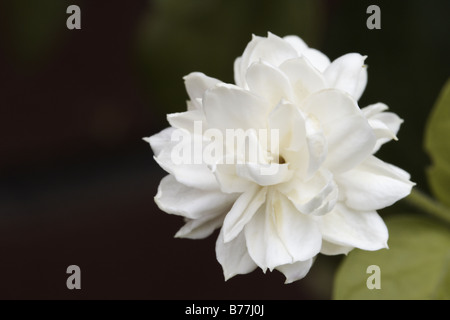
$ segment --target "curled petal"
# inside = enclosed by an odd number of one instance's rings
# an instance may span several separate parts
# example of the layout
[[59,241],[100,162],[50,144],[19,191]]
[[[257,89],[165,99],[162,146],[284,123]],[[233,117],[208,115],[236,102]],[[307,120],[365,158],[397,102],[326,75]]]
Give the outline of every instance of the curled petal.
[[375,103],[377,104],[370,105],[362,109],[363,114],[368,120],[370,125],[373,129],[377,139],[376,143],[374,147],[373,152],[374,153],[385,143],[393,139],[397,140],[396,134],[397,134],[403,121],[402,119],[395,114],[390,112],[383,112],[389,108],[383,103]]
[[223,229],[222,229],[216,242],[216,253],[217,259],[222,266],[225,279],[227,280],[238,274],[246,274],[251,272],[258,267],[249,255],[247,250],[244,232],[242,232],[230,242],[224,242]]
[[285,284],[288,284],[298,280],[300,280],[306,276],[313,264],[314,260],[313,258],[312,258],[305,261],[299,261],[289,264],[282,265],[277,267],[276,269],[284,274],[286,278]]
[[[409,182],[409,176],[406,172],[399,168],[394,169],[392,165],[387,164],[372,155],[366,160],[354,169],[336,176],[336,180],[341,190],[346,204],[350,207],[357,210],[378,210],[391,205],[402,198],[406,197],[410,192],[415,183]],[[404,173],[399,173],[400,169]]]
[[201,110],[201,100],[204,94],[208,89],[213,88],[217,83],[222,83],[219,79],[212,78],[200,72],[193,72],[183,78],[185,83],[186,90],[191,100],[194,109],[197,109]]

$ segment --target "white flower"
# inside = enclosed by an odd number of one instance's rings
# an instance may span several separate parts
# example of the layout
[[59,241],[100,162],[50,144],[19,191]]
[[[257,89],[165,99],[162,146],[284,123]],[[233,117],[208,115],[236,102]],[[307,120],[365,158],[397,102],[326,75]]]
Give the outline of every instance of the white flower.
[[[259,266],[263,271],[277,269],[285,275],[287,283],[303,278],[308,272],[318,252],[327,255],[346,254],[354,248],[376,250],[387,247],[388,230],[376,210],[389,206],[409,194],[413,185],[405,171],[378,159],[374,154],[383,143],[395,139],[402,121],[396,114],[385,112],[388,106],[379,103],[360,109],[357,102],[367,84],[367,70],[364,64],[365,57],[355,53],[346,54],[332,62],[321,52],[310,48],[297,36],[279,37],[270,33],[267,38],[254,36],[241,57],[237,58],[234,65],[235,85],[225,83],[200,73],[192,73],[184,78],[189,98],[188,111],[167,115],[171,127],[147,139],[155,154],[155,159],[161,167],[169,173],[161,182],[155,200],[161,210],[185,217],[187,222],[175,236],[195,239],[207,237],[217,228],[221,228],[216,244],[216,255],[223,268],[226,279],[238,274],[249,273]],[[242,148],[225,149],[224,159],[245,159],[239,163],[220,161],[214,164],[174,163],[171,153],[180,142],[170,138],[177,129],[205,143],[209,141],[203,134],[209,127],[224,132],[228,129],[264,129],[277,131],[279,139],[268,147],[260,143],[263,156],[256,161],[249,161]],[[273,174],[264,174],[263,169],[270,163],[278,168]],[[194,131],[195,123],[202,123],[202,132]]]

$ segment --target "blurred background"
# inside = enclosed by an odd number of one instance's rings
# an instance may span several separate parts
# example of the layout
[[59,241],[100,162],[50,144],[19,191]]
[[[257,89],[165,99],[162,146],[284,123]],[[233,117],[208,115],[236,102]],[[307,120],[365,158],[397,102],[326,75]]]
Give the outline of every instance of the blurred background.
[[[166,174],[154,163],[150,147],[141,139],[156,133],[167,126],[165,113],[185,111],[187,98],[182,77],[193,71],[200,71],[227,82],[233,82],[233,61],[242,53],[252,34],[264,36],[270,31],[280,36],[295,34],[333,59],[351,51],[368,55],[369,77],[368,87],[360,101],[360,107],[380,101],[388,104],[392,110],[405,120],[399,134],[399,141],[386,144],[379,153],[380,158],[408,170],[420,188],[428,191],[424,172],[430,161],[422,149],[423,134],[426,120],[441,88],[449,75],[450,40],[450,2],[445,0],[375,1],[349,0],[274,1],[260,0],[233,1],[227,0],[140,0],[128,1],[0,0],[0,144],[0,299],[330,299],[334,272],[342,257],[319,256],[309,275],[301,281],[285,286],[283,274],[275,272],[264,275],[260,270],[225,282],[214,249],[217,233],[202,241],[174,239],[173,235],[183,224],[182,218],[162,213],[153,202],[159,181]],[[66,9],[71,3],[81,7],[81,30],[68,30]],[[381,30],[368,30],[366,8],[375,3],[381,8]],[[81,290],[68,290],[66,268],[73,263],[81,268]],[[386,215],[407,209],[402,202],[380,213]]]

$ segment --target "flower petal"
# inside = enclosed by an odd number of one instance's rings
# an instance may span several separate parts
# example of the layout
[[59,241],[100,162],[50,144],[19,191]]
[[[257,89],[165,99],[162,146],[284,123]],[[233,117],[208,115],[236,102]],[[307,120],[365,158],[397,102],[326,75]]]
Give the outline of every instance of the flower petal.
[[204,96],[203,105],[207,122],[210,128],[216,128],[224,132],[228,129],[244,129],[242,130],[252,129],[256,130],[266,127],[266,120],[270,106],[265,99],[245,90],[233,85],[225,84],[219,84],[214,88],[207,91]]
[[312,177],[326,159],[328,152],[328,146],[326,138],[322,128],[319,121],[311,113],[305,117],[306,140],[308,148],[308,163],[305,172],[302,172],[306,179]]
[[338,188],[334,181],[333,176],[329,171],[321,170],[322,171],[317,171],[315,175],[306,181],[297,176],[292,178],[288,183],[279,186],[279,191],[285,195],[292,203],[298,211],[304,214],[321,215],[325,214],[332,210],[338,199]]
[[301,279],[305,277],[309,271],[313,264],[314,260],[313,258],[312,258],[305,261],[298,261],[291,264],[287,264],[276,267],[276,269],[284,274],[286,278],[285,284],[288,284]]
[[331,63],[328,68],[324,71],[324,75],[330,88],[336,88],[345,91],[351,95],[358,101],[363,92],[367,83],[367,69],[363,63],[367,56],[363,56],[357,53],[349,53],[338,58]]
[[225,280],[227,280],[238,274],[246,274],[251,272],[257,268],[257,266],[251,258],[248,253],[244,232],[242,232],[235,238],[231,241],[226,243],[224,242],[223,233],[223,228],[220,233],[216,242],[216,255],[217,259],[222,266]]
[[286,249],[292,257],[294,261],[304,261],[314,257],[320,252],[322,236],[315,221],[308,216],[299,212],[287,198],[283,195],[278,193],[273,199],[272,201],[275,217],[274,217],[278,235]]
[[316,49],[310,48],[307,45],[302,39],[297,36],[293,35],[289,35],[284,37],[283,36],[283,40],[287,41],[297,52],[299,56],[304,56],[318,71],[322,72],[330,65],[330,61],[328,57],[324,54]]
[[[254,62],[262,60],[276,67],[286,60],[293,58],[298,57],[298,53],[288,42],[277,36],[269,32],[267,38],[257,36],[253,35],[252,39],[246,47],[239,63],[238,79],[245,79],[245,75],[248,67],[254,63]],[[245,86],[243,88],[247,89],[249,87]],[[236,68],[235,70],[235,79],[236,77]]]
[[322,240],[322,247],[320,253],[327,255],[336,255],[343,254],[347,255],[354,247],[346,246],[339,245],[325,240]]
[[196,189],[179,183],[172,175],[168,175],[161,180],[155,200],[156,203],[161,210],[171,214],[180,215],[192,219],[196,219],[210,215],[214,215],[228,211],[232,204],[236,198],[236,196],[231,194],[225,194],[219,191],[208,191]]
[[352,168],[368,157],[372,152],[376,139],[372,129],[353,98],[349,95],[341,91],[333,89],[326,89],[311,95],[305,102],[303,108],[309,113],[313,114],[318,120],[322,127],[328,143],[328,154],[324,164],[331,172],[343,172]]
[[409,181],[409,176],[405,173],[400,175],[397,171],[402,169],[397,168],[396,170],[392,169],[392,165],[389,165],[375,157],[371,156],[366,160],[352,170],[345,172],[335,177],[347,205],[353,209],[366,211],[382,209],[409,195],[414,184]]
[[287,181],[293,176],[293,171],[289,169],[289,164],[283,164],[273,163],[269,164],[249,163],[245,164],[236,166],[236,171],[237,175],[248,180],[252,181],[261,186],[269,186],[279,184]]
[[[205,119],[203,111],[199,109],[195,109],[184,112],[168,114],[167,119],[171,126],[180,129],[184,129],[190,132],[194,133],[195,126],[194,125],[196,121],[204,123]],[[200,134],[203,132],[199,132]]]
[[240,87],[242,88],[246,88],[248,89],[245,78],[245,73],[242,73],[241,70],[242,57],[239,57],[235,59],[234,64],[234,76],[235,84]]
[[[204,190],[219,190],[219,185],[214,174],[210,170],[206,164],[179,163],[173,162],[173,156],[174,144],[178,145],[172,142],[172,144],[168,144],[165,148],[161,150],[157,157],[154,157],[155,161],[167,172],[173,175],[177,181],[187,186],[188,186]],[[181,144],[181,149],[184,145],[187,148],[192,148],[189,142],[177,142]]]
[[269,115],[268,121],[270,130],[278,130],[278,141],[271,141],[271,148],[275,143],[277,151],[282,153],[284,150],[299,151],[304,146],[306,134],[305,123],[304,117],[299,109],[291,103],[283,100],[277,106]]
[[373,152],[374,153],[385,143],[393,139],[397,140],[396,134],[397,134],[403,121],[402,119],[395,114],[390,112],[383,112],[389,108],[383,103],[375,103],[377,104],[370,105],[362,109],[363,114],[368,120],[376,135],[377,139]]
[[337,245],[360,248],[360,249],[372,251],[387,248],[388,232],[386,225],[376,211],[357,211],[339,203],[335,207],[332,212],[316,218],[324,240]]
[[184,226],[179,229],[175,236],[177,238],[200,239],[206,238],[214,232],[214,230],[222,226],[225,215],[225,212],[218,211],[217,214],[206,215],[206,216],[196,219],[190,219],[186,218],[187,220]]
[[289,253],[278,235],[275,223],[274,210],[270,201],[266,201],[266,206],[261,206],[254,216],[245,226],[245,237],[248,250],[250,256],[257,265],[266,273],[267,267],[271,270],[278,266],[295,262]]
[[145,141],[149,143],[155,156],[158,156],[171,140],[172,134],[175,129],[176,128],[168,127],[150,137],[144,138],[142,139]]
[[293,100],[293,94],[289,80],[284,73],[277,68],[263,61],[256,61],[248,69],[246,75],[246,80],[250,91],[264,98],[273,106],[277,105],[281,99]]
[[300,58],[291,59],[284,62],[279,68],[286,74],[290,81],[292,87],[296,96],[297,102],[301,102],[310,94],[314,92],[319,91],[326,88],[325,81],[322,75],[307,59],[303,57],[298,57]]
[[226,215],[223,226],[223,230],[224,241],[228,242],[234,239],[242,231],[244,227],[266,200],[266,196],[267,188],[262,188],[256,184],[242,194],[238,198],[231,209]]
[[328,57],[320,51],[312,48],[308,48],[308,49],[302,52],[302,55],[317,69],[322,73],[329,67],[330,63],[330,61]]
[[284,36],[283,39],[284,40],[290,44],[297,52],[300,57],[302,53],[302,52],[308,49],[308,45],[299,37],[295,35],[286,35],[288,36]]
[[209,77],[204,74],[200,72],[192,72],[183,78],[185,83],[186,90],[191,100],[192,105],[197,109],[201,109],[201,104],[198,99],[202,99],[204,94],[208,89],[213,88],[217,83],[223,83],[219,80],[211,77]]

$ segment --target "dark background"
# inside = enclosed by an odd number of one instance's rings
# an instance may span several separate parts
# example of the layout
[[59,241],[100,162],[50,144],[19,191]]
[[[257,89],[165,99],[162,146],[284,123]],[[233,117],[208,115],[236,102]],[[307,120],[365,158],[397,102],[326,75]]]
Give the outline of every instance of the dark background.
[[[424,172],[430,161],[423,151],[423,133],[427,118],[440,89],[449,75],[450,1],[378,1],[340,0],[304,1],[156,0],[114,1],[8,0],[0,3],[0,299],[327,299],[331,297],[333,274],[341,258],[319,256],[309,275],[295,284],[283,285],[284,277],[278,272],[263,274],[260,270],[224,282],[221,268],[215,257],[214,245],[217,234],[200,241],[174,239],[173,235],[183,223],[182,218],[168,215],[158,210],[153,201],[159,181],[166,174],[153,162],[151,148],[140,138],[152,135],[167,126],[165,113],[184,111],[186,95],[182,77],[192,71],[200,71],[227,82],[233,82],[233,61],[242,53],[252,34],[264,36],[270,31],[278,35],[298,34],[311,46],[319,49],[333,59],[350,51],[368,55],[369,75],[368,87],[360,102],[361,107],[380,101],[387,103],[405,121],[399,134],[399,141],[388,143],[378,154],[382,159],[408,170],[421,189],[428,191]],[[81,267],[81,290],[68,290],[66,268],[73,263]],[[81,30],[68,30],[66,9],[72,3],[81,7]],[[381,30],[368,30],[366,9],[372,3],[381,7]],[[401,202],[380,214],[408,209]]]

